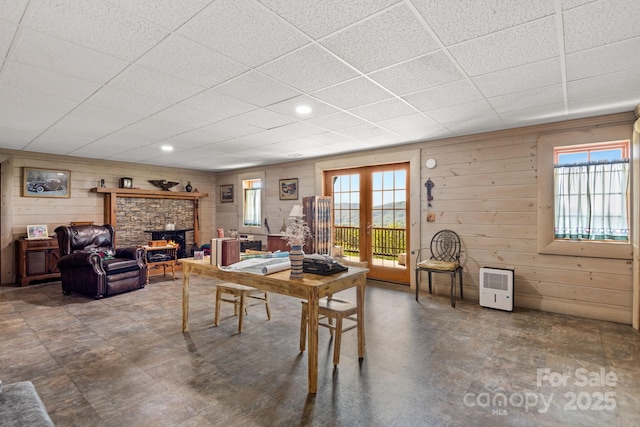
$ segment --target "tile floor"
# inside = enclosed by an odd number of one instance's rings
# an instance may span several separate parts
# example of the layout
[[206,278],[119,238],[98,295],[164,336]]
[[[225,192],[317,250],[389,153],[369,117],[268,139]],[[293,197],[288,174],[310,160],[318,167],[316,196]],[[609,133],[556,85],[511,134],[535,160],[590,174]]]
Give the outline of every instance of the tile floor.
[[418,304],[408,289],[370,281],[366,298],[367,353],[362,363],[358,362],[355,330],[344,335],[340,365],[334,371],[328,331],[321,328],[318,395],[307,394],[307,359],[298,349],[300,302],[272,293],[272,321],[267,321],[263,307],[251,308],[243,334],[238,335],[230,304],[225,306],[220,327],[213,327],[214,285],[204,278],[192,279],[190,333],[181,333],[181,282],[152,278],[151,284],[142,290],[98,300],[79,295],[63,296],[58,281],[21,288],[0,286],[0,379],[5,384],[23,380],[32,380],[57,426],[603,426],[640,426],[640,334],[630,326],[521,309],[509,313],[480,307],[475,301],[463,301],[451,309],[448,297],[423,294]]

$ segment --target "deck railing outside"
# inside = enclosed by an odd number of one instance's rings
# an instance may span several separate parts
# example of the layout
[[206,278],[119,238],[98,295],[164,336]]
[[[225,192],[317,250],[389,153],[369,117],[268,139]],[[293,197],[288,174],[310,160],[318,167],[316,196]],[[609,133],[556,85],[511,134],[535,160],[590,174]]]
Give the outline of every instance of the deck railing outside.
[[[402,253],[406,253],[406,229],[383,228],[372,227],[372,248],[374,257],[387,258],[397,258],[398,254]],[[360,229],[356,227],[335,226],[334,245],[342,247],[345,254],[350,255],[359,254],[360,250],[359,245],[359,239]]]

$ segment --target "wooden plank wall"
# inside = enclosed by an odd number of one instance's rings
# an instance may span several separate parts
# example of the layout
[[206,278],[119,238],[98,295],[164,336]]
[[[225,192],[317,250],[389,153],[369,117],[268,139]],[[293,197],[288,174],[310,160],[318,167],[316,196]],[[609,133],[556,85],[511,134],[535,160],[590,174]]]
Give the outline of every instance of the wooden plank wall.
[[[97,186],[100,179],[105,179],[107,187],[118,188],[120,177],[132,177],[134,186],[151,190],[156,188],[147,180],[152,179],[165,179],[181,183],[176,188],[182,191],[188,181],[201,192],[209,193],[209,197],[199,199],[199,220],[202,239],[211,240],[215,213],[215,174],[200,171],[139,165],[129,163],[77,158],[76,157],[7,152],[9,158],[2,163],[3,191],[3,200],[6,206],[2,211],[2,222],[1,275],[2,283],[12,283],[15,279],[15,255],[14,242],[16,238],[26,234],[26,226],[34,224],[46,224],[50,235],[54,233],[55,227],[74,221],[93,221],[97,224],[102,224],[104,219],[104,206],[105,194],[90,193],[90,189]],[[22,172],[24,167],[50,169],[71,170],[71,198],[22,197]]]

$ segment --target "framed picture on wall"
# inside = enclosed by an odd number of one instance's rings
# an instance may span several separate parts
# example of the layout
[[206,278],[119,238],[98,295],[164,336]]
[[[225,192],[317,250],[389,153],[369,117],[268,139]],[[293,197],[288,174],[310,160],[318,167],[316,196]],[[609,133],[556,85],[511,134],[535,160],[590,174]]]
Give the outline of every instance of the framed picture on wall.
[[280,187],[279,192],[280,195],[279,200],[298,200],[298,178],[289,178],[287,179],[280,179],[279,182]]
[[23,196],[28,197],[70,198],[70,171],[62,170],[53,170],[30,168],[24,168],[23,185]]
[[221,203],[229,203],[234,201],[234,197],[233,184],[229,184],[231,185],[221,185],[220,188],[220,199]]

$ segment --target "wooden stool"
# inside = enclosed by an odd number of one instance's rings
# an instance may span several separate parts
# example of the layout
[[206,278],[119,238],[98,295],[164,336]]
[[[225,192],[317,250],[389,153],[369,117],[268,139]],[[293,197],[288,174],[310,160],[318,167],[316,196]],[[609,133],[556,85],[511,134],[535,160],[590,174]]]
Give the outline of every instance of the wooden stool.
[[[357,327],[357,306],[354,302],[331,297],[326,297],[319,300],[319,326],[323,326],[329,328],[332,339],[335,335],[334,346],[333,363],[336,367],[339,363],[340,353],[341,337],[342,333]],[[302,301],[302,312],[300,330],[300,351],[305,351],[306,345],[306,335],[308,320],[308,302]],[[347,319],[355,322],[345,327],[343,327],[343,319]],[[335,319],[335,325],[332,323]]]
[[[216,296],[216,308],[214,325],[218,327],[220,314],[220,302],[222,301],[234,304],[234,316],[239,315],[239,319],[238,332],[241,333],[243,329],[243,320],[247,307],[259,304],[265,304],[268,321],[271,317],[268,296],[268,292],[244,285],[228,282],[224,282],[217,285]],[[247,305],[247,298],[250,298],[259,301],[253,304]],[[230,295],[230,297],[224,297],[223,294]]]

